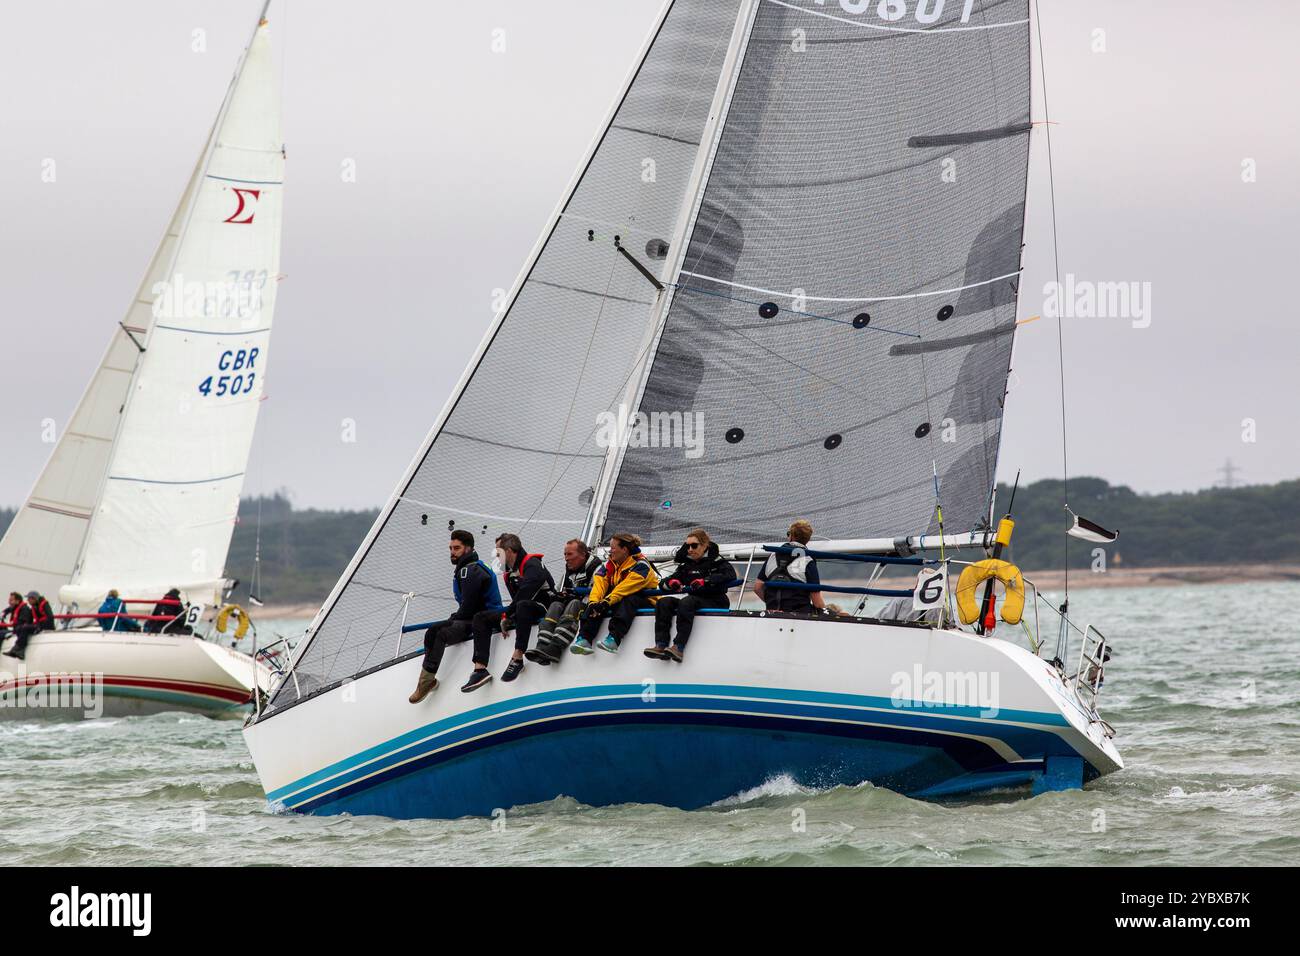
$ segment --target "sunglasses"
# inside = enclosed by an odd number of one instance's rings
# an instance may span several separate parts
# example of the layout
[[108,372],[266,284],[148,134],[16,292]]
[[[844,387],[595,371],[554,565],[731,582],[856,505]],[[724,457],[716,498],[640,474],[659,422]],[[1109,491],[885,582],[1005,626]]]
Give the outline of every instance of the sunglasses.
[[701,547],[700,542],[694,542],[688,541],[684,543],[688,550],[693,550]]

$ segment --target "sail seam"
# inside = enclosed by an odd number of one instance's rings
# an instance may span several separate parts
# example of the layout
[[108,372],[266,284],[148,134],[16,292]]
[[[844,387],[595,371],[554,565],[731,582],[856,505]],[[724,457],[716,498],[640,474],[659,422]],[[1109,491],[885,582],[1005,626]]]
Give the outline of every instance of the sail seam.
[[248,330],[209,330],[161,325],[156,325],[155,329],[207,335],[227,335],[234,336],[267,333],[271,331],[270,327]]
[[574,525],[581,525],[584,521],[580,519],[539,519],[504,516],[494,514],[477,512],[451,506],[427,502],[401,495],[398,500],[427,508],[487,519],[525,524]]
[[[954,288],[901,295],[857,297],[831,297],[807,295],[797,296],[807,301],[839,302],[848,303],[903,300],[950,294],[986,285],[1020,275],[1023,269],[1014,272]],[[797,298],[792,293],[766,289],[733,282],[693,272],[683,270],[679,273],[734,288],[790,299]]]
[[233,474],[203,479],[176,481],[138,478],[126,476],[118,476],[112,475],[108,476],[108,480],[117,481],[125,481],[148,484],[173,485],[183,485],[204,484],[222,481],[243,477],[244,472]]
[[230,182],[235,182],[253,185],[283,185],[283,181],[263,181],[226,177],[213,174],[205,174],[206,178]]

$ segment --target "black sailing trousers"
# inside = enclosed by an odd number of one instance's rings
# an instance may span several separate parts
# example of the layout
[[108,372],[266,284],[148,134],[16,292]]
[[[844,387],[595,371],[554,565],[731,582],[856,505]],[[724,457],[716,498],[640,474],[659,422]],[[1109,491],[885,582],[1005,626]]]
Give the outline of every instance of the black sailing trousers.
[[676,646],[684,649],[691,635],[696,614],[702,608],[729,608],[729,601],[726,595],[710,595],[688,594],[681,597],[660,597],[655,607],[655,644],[660,647],[666,647],[670,644],[672,622],[675,618],[677,624]]
[[[650,598],[640,593],[634,593],[613,604],[609,613],[609,634],[613,636],[616,644],[620,643],[629,630],[638,610],[652,606]],[[599,631],[603,617],[585,617],[580,626],[580,636],[592,644]]]
[[[474,639],[474,649],[473,660],[476,665],[486,667],[489,659],[491,632],[485,633],[481,638],[472,627],[470,620],[453,620],[432,626],[426,631],[424,640],[425,652],[423,669],[436,674],[447,646]],[[499,619],[499,611],[493,615]]]

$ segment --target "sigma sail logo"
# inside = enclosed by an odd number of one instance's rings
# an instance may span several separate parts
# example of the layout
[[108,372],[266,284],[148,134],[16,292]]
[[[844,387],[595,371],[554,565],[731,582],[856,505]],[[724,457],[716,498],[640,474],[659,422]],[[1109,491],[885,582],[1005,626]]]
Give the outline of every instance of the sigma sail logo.
[[[955,0],[949,5],[946,0],[838,0],[838,5],[844,13],[860,15],[872,12],[881,20],[892,23],[904,20],[910,12],[917,23],[927,25],[938,22],[943,15],[945,6],[956,7],[958,2],[962,3],[960,23],[969,23],[977,0]],[[829,6],[828,0],[813,0],[816,6]]]
[[[252,224],[255,213],[255,206],[260,197],[260,190],[238,187],[232,187],[231,191],[237,196],[238,206],[229,218],[225,219],[222,223],[239,224]],[[247,213],[247,218],[239,218]]]

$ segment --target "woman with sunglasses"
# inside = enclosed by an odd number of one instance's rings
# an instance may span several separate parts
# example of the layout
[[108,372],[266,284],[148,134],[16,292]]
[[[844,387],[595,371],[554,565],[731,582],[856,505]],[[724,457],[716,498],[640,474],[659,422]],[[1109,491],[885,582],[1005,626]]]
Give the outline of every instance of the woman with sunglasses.
[[[718,547],[701,527],[691,531],[675,555],[676,568],[661,587],[666,596],[661,596],[656,604],[655,621],[655,646],[644,650],[644,655],[654,659],[681,662],[697,612],[703,608],[723,609],[729,606],[727,591],[736,577],[732,565],[720,556]],[[670,645],[672,624],[675,619],[677,623],[677,640]]]

